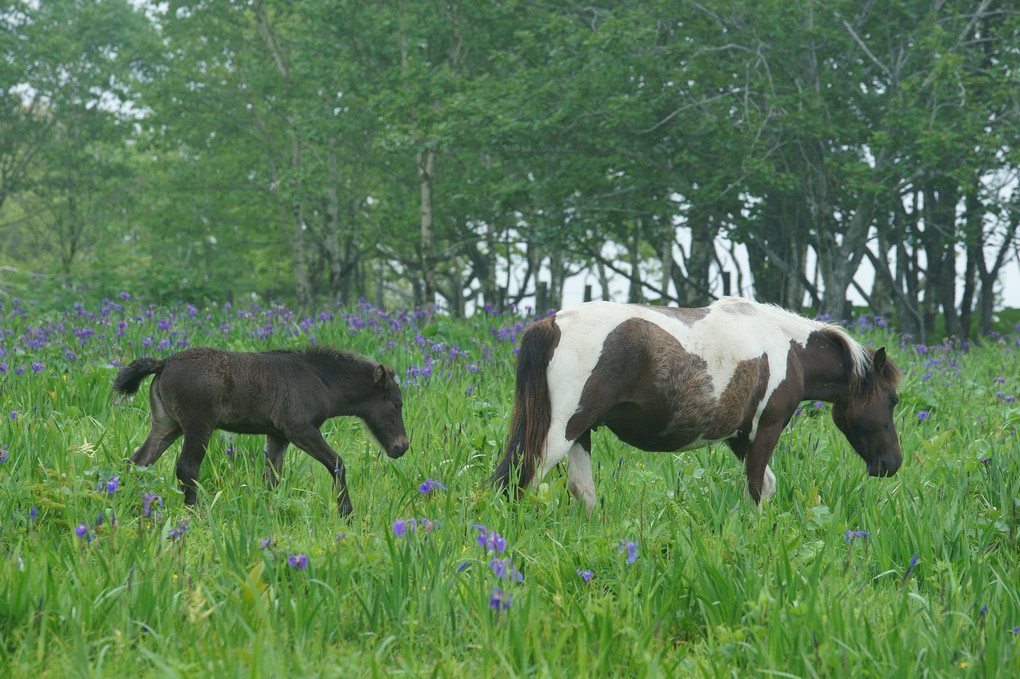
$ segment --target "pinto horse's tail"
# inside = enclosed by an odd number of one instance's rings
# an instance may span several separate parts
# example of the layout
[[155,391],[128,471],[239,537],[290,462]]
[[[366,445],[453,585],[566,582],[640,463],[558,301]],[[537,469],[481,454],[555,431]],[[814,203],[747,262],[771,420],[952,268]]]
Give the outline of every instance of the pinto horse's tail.
[[113,390],[125,394],[133,394],[138,391],[141,381],[149,375],[161,372],[167,363],[167,359],[159,360],[148,357],[143,357],[135,360],[120,370],[113,383]]
[[524,488],[533,480],[551,424],[551,406],[547,376],[547,369],[559,339],[560,332],[551,316],[534,324],[523,335],[518,355],[514,407],[505,452],[489,480],[495,488],[509,492],[512,483],[516,481],[515,496],[519,498]]

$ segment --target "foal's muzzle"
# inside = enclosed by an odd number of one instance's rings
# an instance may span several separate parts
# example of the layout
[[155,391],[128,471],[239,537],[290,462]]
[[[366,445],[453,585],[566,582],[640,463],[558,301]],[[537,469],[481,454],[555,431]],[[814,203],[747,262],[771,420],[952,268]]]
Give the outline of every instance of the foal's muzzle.
[[392,458],[399,458],[406,452],[409,447],[409,440],[406,435],[398,438],[386,451],[387,455]]
[[881,458],[867,465],[867,470],[869,475],[879,477],[895,475],[902,463],[902,457],[896,458]]

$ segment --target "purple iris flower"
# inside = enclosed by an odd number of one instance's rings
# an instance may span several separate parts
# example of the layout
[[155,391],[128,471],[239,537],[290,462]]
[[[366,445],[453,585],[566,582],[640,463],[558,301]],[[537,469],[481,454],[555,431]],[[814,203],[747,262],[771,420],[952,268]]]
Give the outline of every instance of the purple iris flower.
[[619,544],[618,551],[622,552],[625,548],[628,554],[627,559],[627,564],[630,565],[636,561],[638,553],[638,546],[636,542],[621,540]]
[[308,557],[302,553],[292,554],[288,556],[288,564],[293,567],[299,569],[305,569],[308,565]]
[[439,482],[429,478],[419,486],[419,490],[422,494],[426,494],[437,488],[444,491],[449,490]]
[[499,588],[493,588],[490,595],[489,606],[497,611],[504,610],[510,607],[512,599],[512,596],[508,593],[503,592],[503,590]]
[[491,550],[502,555],[506,548],[506,540],[494,531],[489,531],[486,526],[476,524],[471,527],[480,531],[476,542],[487,551]]
[[588,569],[577,569],[577,574],[586,582],[590,582],[594,574],[592,570]]

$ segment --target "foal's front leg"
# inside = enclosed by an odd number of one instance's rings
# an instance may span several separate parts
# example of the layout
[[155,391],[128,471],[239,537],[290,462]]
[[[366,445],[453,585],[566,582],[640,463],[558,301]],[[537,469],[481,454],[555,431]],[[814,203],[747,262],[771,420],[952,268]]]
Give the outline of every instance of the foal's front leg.
[[341,516],[346,518],[354,511],[349,497],[346,479],[346,470],[341,457],[327,443],[318,429],[310,428],[301,431],[288,433],[289,441],[304,451],[324,465],[330,472],[334,480],[334,487],[338,489],[337,499],[338,509]]

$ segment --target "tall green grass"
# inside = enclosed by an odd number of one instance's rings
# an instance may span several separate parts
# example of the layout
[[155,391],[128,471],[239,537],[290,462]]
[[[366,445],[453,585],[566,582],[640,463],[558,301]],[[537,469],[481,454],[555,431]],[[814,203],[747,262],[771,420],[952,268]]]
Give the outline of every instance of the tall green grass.
[[[886,345],[907,376],[897,417],[905,463],[897,477],[872,480],[822,408],[808,402],[786,431],[773,459],[779,492],[758,511],[744,495],[742,469],[724,446],[677,454],[643,453],[600,431],[593,437],[598,503],[591,515],[568,496],[562,468],[553,471],[539,490],[512,504],[485,488],[507,430],[513,387],[513,349],[522,319],[505,315],[428,324],[362,307],[335,309],[305,320],[279,307],[234,309],[146,308],[125,300],[90,309],[42,312],[22,303],[3,306],[1,442],[8,454],[0,469],[0,671],[2,676],[613,676],[1008,676],[1020,674],[1020,579],[1017,538],[1020,495],[1016,342],[1009,337],[966,348],[951,343],[922,349],[877,327],[858,328],[862,340]],[[413,447],[400,461],[385,458],[357,419],[327,422],[323,434],[345,459],[355,515],[349,523],[338,518],[329,475],[300,450],[289,448],[280,487],[264,489],[261,438],[215,434],[202,470],[199,506],[184,508],[173,473],[178,443],[152,468],[124,470],[126,459],[149,429],[147,399],[115,400],[109,387],[119,365],[142,354],[165,355],[189,343],[244,350],[303,345],[313,340],[362,352],[397,368],[404,382],[405,416]],[[493,573],[476,524],[502,536],[520,582]],[[395,535],[394,522],[414,518],[418,529]],[[418,491],[429,477],[449,490]],[[510,605],[492,608],[495,588]]]

